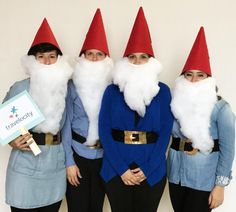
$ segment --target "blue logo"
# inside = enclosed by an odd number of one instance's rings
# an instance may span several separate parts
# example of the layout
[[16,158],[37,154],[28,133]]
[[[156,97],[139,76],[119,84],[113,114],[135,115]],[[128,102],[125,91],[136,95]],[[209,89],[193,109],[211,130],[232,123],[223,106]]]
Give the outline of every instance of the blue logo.
[[18,110],[14,105],[11,109],[11,116],[10,114],[9,118],[15,118],[13,117],[17,118],[18,117],[17,110]]

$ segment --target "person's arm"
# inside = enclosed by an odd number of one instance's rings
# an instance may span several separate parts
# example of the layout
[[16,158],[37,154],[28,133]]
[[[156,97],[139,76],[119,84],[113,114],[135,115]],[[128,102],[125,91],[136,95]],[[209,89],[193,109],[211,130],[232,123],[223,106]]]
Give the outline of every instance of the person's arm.
[[227,103],[219,110],[217,118],[218,134],[220,152],[219,153],[219,158],[216,173],[216,180],[215,184],[221,186],[225,186],[229,184],[231,177],[231,173],[232,165],[235,153],[235,116],[232,111],[228,103]]
[[28,89],[29,85],[29,79],[25,79],[25,80],[15,82],[10,88],[8,92],[7,92],[5,97],[4,98],[2,102],[3,103],[8,100],[20,93],[23,92],[23,91]]
[[[33,136],[28,133],[27,134],[20,136],[19,136],[10,142],[9,144],[12,148],[24,151],[31,151],[31,149],[29,147],[29,146],[32,142],[32,141],[27,143],[27,141]],[[12,98],[18,94],[25,90],[27,90],[28,84],[28,79],[24,79],[26,80],[19,81],[14,83],[10,88],[3,100],[3,103]]]
[[64,149],[66,157],[66,167],[70,166],[75,165],[74,158],[73,159],[72,141],[72,130],[71,128],[73,116],[74,109],[73,111],[74,98],[72,94],[72,90],[70,84],[68,86],[68,90],[66,100],[66,119],[63,127],[61,131],[62,142]]
[[225,103],[220,109],[218,112],[217,119],[219,146],[220,150],[218,163],[216,171],[216,177],[215,186],[211,192],[209,198],[209,204],[211,208],[215,208],[222,204],[224,199],[224,187],[228,185],[230,183],[231,177],[231,170],[235,152],[235,117],[228,103]]
[[64,149],[66,157],[66,168],[67,178],[70,184],[74,186],[79,186],[80,183],[79,178],[82,178],[79,168],[75,163],[73,155],[72,144],[72,125],[74,109],[74,101],[76,96],[73,89],[72,83],[69,83],[68,87],[68,91],[66,99],[66,119],[63,127],[61,131],[62,138],[62,142]]
[[215,185],[210,194],[208,200],[209,207],[213,209],[218,207],[223,203],[224,199],[224,189],[225,187],[223,186]]
[[102,101],[99,117],[99,137],[103,146],[104,152],[104,154],[108,159],[110,163],[114,169],[117,173],[120,176],[128,170],[129,168],[128,166],[120,155],[116,147],[116,143],[113,139],[112,136],[112,128],[111,124],[112,116],[111,105],[112,95],[114,95],[115,94],[111,92],[113,87],[109,86],[105,91]]
[[173,118],[170,107],[171,96],[169,88],[166,86],[164,86],[160,89],[162,89],[162,93],[160,95],[161,101],[160,122],[161,126],[157,141],[151,154],[148,161],[144,164],[141,164],[140,167],[146,177],[147,177],[155,171],[160,164],[166,156],[165,157],[166,151],[168,146],[171,133],[173,124]]

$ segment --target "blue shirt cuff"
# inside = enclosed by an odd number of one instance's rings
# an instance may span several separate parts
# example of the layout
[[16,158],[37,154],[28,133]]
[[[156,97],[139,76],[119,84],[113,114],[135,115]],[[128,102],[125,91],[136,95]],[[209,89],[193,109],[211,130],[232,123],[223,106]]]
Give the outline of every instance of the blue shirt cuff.
[[73,166],[71,165],[76,165],[73,159],[66,159],[66,167]]

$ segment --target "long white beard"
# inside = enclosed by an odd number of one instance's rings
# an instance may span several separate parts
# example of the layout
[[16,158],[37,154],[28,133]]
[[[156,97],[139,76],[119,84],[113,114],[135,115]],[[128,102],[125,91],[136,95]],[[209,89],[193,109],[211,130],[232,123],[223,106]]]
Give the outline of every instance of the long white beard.
[[25,68],[26,73],[30,76],[30,85],[29,92],[32,97],[35,101],[38,106],[45,117],[45,121],[36,126],[33,130],[34,132],[43,133],[48,133],[57,134],[60,129],[60,123],[65,107],[65,99],[67,91],[67,82],[71,77],[73,70],[67,62],[63,56],[59,56],[56,63],[49,65],[42,64],[37,61],[34,56],[24,56],[22,59],[22,64]]
[[101,61],[93,62],[86,59],[80,56],[76,65],[75,70],[73,76],[73,81],[75,85],[78,94],[83,104],[84,108],[89,120],[89,124],[88,133],[85,145],[92,145],[96,144],[97,140],[99,139],[98,132],[98,117],[101,105],[101,101],[103,96],[104,91],[111,82],[111,69],[113,68],[113,64],[112,60],[108,57]]
[[184,136],[190,139],[194,148],[198,148],[201,152],[206,153],[211,152],[214,143],[210,134],[210,124],[211,114],[215,104],[217,100],[216,89],[216,83],[214,78],[210,77],[200,81],[192,83],[185,79],[184,76],[181,76],[176,79],[175,86],[173,92],[171,106],[172,111],[175,117],[179,121],[181,128],[180,129]]
[[121,92],[123,92],[125,101],[130,108],[131,109],[137,112],[140,116],[144,116],[146,111],[146,107],[150,104],[152,100],[158,93],[160,89],[158,85],[159,80],[158,76],[161,71],[162,67],[158,60],[154,58],[150,58],[148,62],[144,64],[139,65],[135,65],[129,62],[127,58],[123,58],[116,63],[113,74],[113,78],[114,84],[118,85]]

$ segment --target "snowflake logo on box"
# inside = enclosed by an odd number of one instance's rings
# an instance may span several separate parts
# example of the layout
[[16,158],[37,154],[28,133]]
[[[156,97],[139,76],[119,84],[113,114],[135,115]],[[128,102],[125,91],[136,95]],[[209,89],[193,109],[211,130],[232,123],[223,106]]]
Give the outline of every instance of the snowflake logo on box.
[[18,115],[16,111],[18,110],[14,105],[11,109],[11,113],[12,113],[9,117],[9,118],[13,118],[16,117],[14,118],[18,117]]

